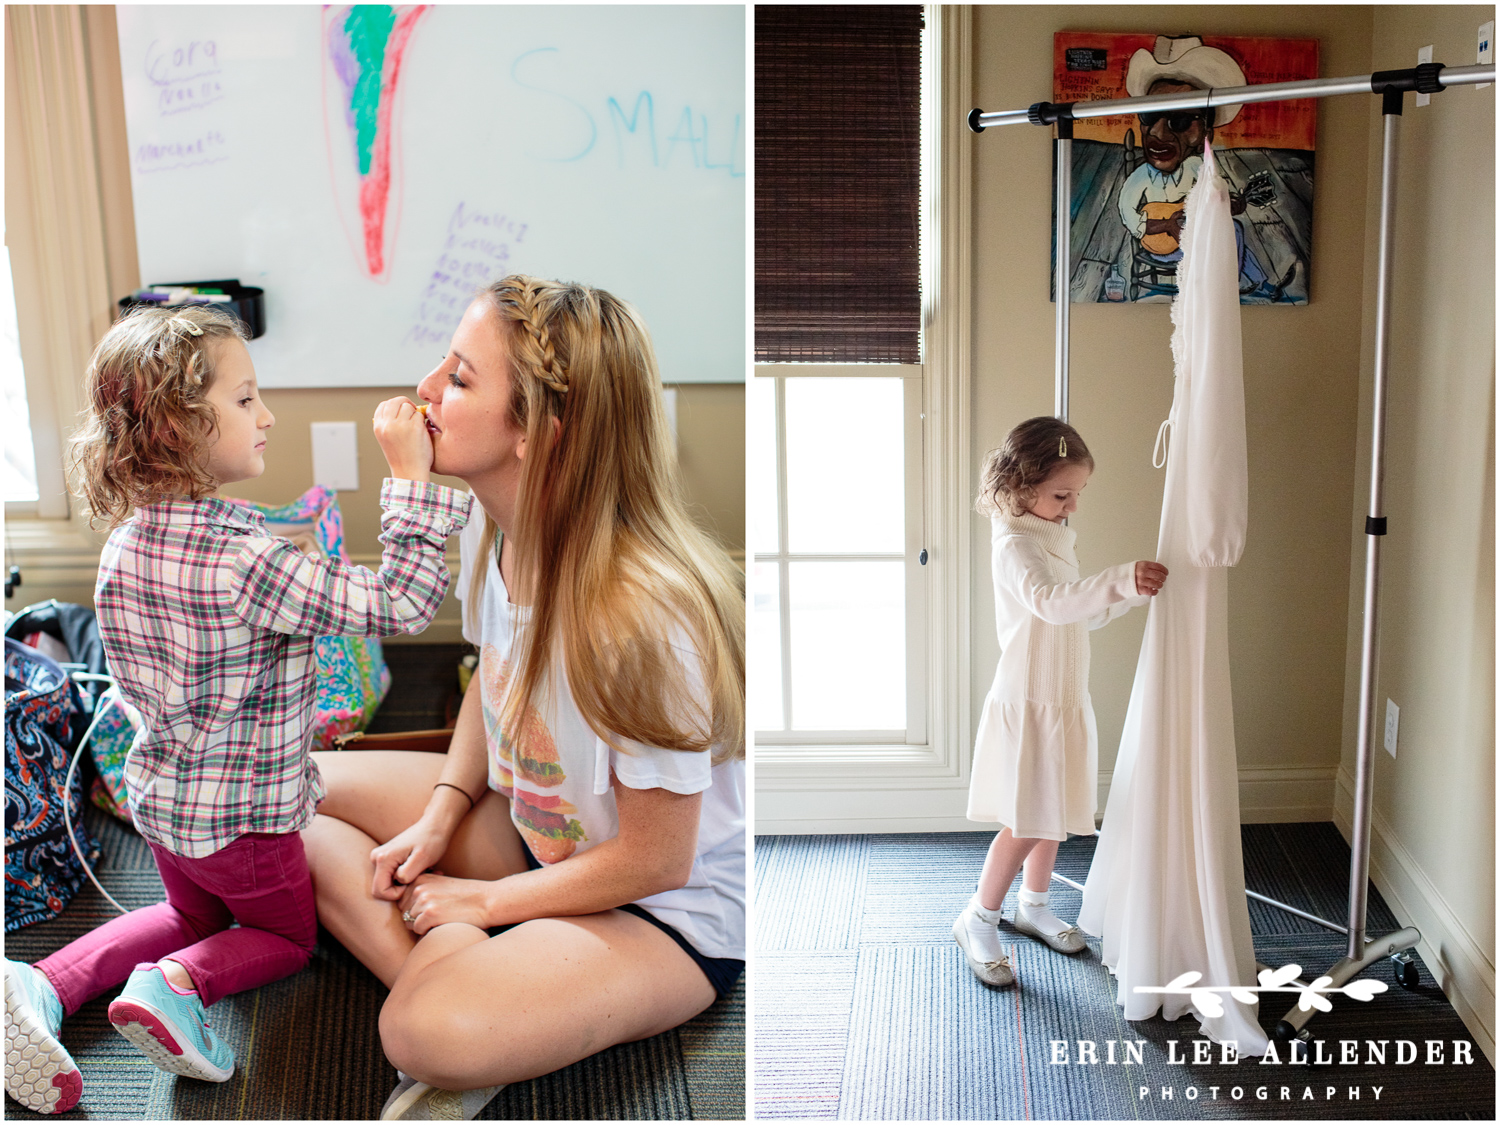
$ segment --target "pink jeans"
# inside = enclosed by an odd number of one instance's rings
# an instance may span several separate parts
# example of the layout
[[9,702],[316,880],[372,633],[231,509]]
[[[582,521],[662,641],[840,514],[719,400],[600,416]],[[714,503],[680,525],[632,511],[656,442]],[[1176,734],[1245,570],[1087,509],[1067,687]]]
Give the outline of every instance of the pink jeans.
[[36,964],[53,984],[68,1015],[89,1001],[124,982],[137,965],[171,958],[188,970],[205,1007],[230,994],[252,989],[293,974],[307,965],[316,942],[316,912],[310,877],[300,834],[245,834],[210,856],[192,860],[150,843],[168,900],[116,917]]

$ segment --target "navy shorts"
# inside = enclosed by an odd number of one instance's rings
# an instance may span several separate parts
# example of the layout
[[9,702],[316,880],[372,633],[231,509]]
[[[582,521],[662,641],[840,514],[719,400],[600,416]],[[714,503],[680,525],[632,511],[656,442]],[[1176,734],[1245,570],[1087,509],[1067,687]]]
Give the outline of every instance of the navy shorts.
[[[644,908],[634,903],[629,903],[618,908],[639,917],[661,930],[675,942],[689,956],[705,975],[715,992],[717,998],[722,999],[730,993],[744,970],[745,963],[742,959],[708,957],[699,952],[676,928],[658,919]],[[524,855],[528,869],[539,869],[543,866],[527,847]],[[494,936],[507,930],[510,925],[490,928],[488,932]]]

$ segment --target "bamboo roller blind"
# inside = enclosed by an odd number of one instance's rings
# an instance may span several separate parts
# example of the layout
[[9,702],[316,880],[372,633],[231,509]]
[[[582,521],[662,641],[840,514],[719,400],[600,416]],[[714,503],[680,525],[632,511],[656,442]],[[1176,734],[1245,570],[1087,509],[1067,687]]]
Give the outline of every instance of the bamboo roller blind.
[[921,6],[756,6],[755,11],[755,216],[755,345],[757,362],[920,362],[920,64],[923,17]]

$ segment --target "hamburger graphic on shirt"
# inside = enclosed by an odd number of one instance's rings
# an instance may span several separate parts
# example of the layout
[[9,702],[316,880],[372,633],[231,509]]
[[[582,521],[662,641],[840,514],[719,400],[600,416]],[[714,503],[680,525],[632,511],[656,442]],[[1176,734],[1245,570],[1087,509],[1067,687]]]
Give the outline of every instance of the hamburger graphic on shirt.
[[485,644],[481,654],[481,679],[492,786],[511,800],[511,817],[535,857],[544,864],[553,864],[569,857],[587,836],[580,821],[571,817],[579,810],[560,795],[535,791],[559,788],[566,779],[552,734],[540,713],[530,703],[524,709],[517,738],[512,742],[503,731],[499,720],[510,675],[509,665],[494,645]]

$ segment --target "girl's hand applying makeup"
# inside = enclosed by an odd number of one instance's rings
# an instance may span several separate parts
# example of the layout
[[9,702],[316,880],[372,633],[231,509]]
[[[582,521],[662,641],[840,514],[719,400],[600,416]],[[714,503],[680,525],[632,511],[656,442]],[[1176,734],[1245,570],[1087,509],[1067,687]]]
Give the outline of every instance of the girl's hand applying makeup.
[[422,482],[429,481],[433,457],[433,448],[425,417],[411,401],[404,397],[396,397],[381,403],[375,413],[373,423],[374,432],[388,463],[391,477]]

